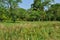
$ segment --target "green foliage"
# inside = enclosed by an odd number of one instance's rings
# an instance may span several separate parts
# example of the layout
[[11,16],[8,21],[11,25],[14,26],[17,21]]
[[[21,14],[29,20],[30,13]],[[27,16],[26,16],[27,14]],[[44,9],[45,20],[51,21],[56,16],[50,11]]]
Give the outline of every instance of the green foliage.
[[55,4],[51,5],[51,6],[48,11],[49,14],[52,14],[54,18],[52,19],[59,20],[60,20],[59,18],[60,16],[60,4]]
[[44,6],[48,6],[52,4],[50,3],[54,0],[34,0],[34,3],[30,6],[32,6],[33,10],[38,10],[43,11],[44,10]]
[[38,15],[40,15],[38,11],[32,11],[30,14],[30,20],[32,21],[36,21],[40,19],[40,16]]
[[[32,4],[30,9],[26,10],[22,8],[18,7],[20,6],[17,4],[22,2],[22,0],[2,0],[4,1],[0,0],[0,22],[4,22],[8,21],[6,22],[11,21],[13,22],[18,21],[23,21],[21,20],[26,21],[60,21],[60,4],[56,3],[57,4],[50,4],[55,1],[53,0],[34,0],[34,3]],[[48,10],[45,10],[46,6]]]

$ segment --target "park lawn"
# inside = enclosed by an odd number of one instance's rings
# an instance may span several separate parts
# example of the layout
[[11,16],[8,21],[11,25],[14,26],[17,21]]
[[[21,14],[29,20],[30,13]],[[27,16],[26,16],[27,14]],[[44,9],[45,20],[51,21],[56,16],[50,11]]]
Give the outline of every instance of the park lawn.
[[60,40],[60,22],[58,21],[40,21],[42,22],[38,21],[31,22],[25,21],[21,21],[19,22],[13,23],[9,23],[3,22],[5,23],[0,23],[0,40]]

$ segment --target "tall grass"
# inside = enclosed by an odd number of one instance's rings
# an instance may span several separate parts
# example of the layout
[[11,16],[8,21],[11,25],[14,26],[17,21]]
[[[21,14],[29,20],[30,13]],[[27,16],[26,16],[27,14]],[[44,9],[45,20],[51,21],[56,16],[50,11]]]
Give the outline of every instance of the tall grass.
[[0,23],[0,40],[60,40],[60,22],[21,22],[19,23]]

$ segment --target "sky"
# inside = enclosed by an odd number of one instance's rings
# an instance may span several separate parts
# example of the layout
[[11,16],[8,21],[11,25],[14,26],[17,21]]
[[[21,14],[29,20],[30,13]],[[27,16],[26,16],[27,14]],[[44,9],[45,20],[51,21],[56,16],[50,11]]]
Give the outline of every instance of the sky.
[[[22,4],[21,2],[19,6],[22,8],[27,9],[31,8],[31,4],[33,3],[33,0],[22,0]],[[60,3],[60,0],[55,0],[55,3]]]

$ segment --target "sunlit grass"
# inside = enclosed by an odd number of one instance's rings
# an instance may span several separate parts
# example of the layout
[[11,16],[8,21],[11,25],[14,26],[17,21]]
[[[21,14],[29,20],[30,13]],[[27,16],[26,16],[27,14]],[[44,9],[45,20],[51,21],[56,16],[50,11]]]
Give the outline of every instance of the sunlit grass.
[[55,21],[53,22],[54,21],[47,22],[49,21],[43,22],[38,22],[40,21],[32,22],[22,21],[18,23],[0,23],[0,40],[60,40],[60,22]]

